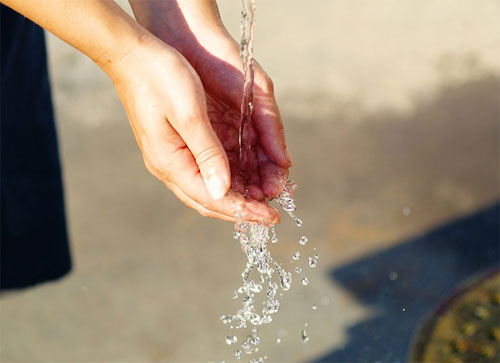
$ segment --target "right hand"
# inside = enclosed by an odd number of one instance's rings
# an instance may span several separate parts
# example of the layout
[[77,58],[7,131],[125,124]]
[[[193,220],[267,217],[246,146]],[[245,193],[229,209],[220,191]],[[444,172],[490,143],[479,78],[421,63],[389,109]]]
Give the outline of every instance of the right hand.
[[186,205],[196,210],[202,215],[235,222],[235,212],[238,211],[244,220],[268,223],[279,223],[279,212],[265,203],[246,198],[235,192],[228,192],[231,184],[230,169],[226,153],[213,129],[208,117],[204,89],[196,72],[180,53],[151,35],[114,64],[108,73],[113,81],[119,96],[125,108],[137,142],[142,152],[147,169],[160,180]]

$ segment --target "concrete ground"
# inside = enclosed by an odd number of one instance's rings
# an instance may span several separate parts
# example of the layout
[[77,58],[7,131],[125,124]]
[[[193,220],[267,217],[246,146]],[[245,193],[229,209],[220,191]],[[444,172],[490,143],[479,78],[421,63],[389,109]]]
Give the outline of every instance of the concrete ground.
[[[318,269],[303,268],[311,283],[306,288],[296,283],[286,295],[276,321],[262,329],[262,352],[273,362],[312,361],[335,362],[356,361],[404,361],[415,329],[429,311],[455,286],[471,276],[498,264],[499,132],[500,29],[498,24],[499,6],[497,1],[322,1],[277,0],[257,3],[256,56],[273,78],[283,114],[288,141],[295,163],[291,175],[301,188],[297,194],[298,215],[306,222],[300,231],[286,218],[277,229],[281,241],[271,249],[286,267],[302,233],[310,237],[302,255],[309,255],[315,246],[321,255]],[[218,316],[236,310],[230,294],[238,286],[245,261],[228,223],[205,219],[183,206],[162,184],[146,172],[123,110],[109,80],[89,60],[54,37],[48,36],[50,63],[64,170],[67,210],[75,268],[71,274],[60,281],[1,296],[1,362],[185,362],[232,361],[232,353],[223,340],[228,333]],[[223,17],[233,34],[238,34],[239,2],[220,1]],[[300,329],[307,321],[310,340],[306,345],[300,341]]]

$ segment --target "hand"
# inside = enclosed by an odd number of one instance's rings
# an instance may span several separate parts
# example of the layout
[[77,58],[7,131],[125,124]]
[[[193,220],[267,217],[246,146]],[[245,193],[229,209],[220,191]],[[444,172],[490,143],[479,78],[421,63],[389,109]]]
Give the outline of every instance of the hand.
[[156,38],[150,36],[113,65],[113,69],[108,72],[114,83],[119,96],[126,110],[138,144],[142,152],[146,166],[150,172],[161,180],[188,206],[195,209],[203,215],[230,221],[235,221],[234,212],[239,209],[243,219],[259,222],[274,223],[279,220],[279,215],[273,208],[254,200],[247,200],[237,193],[227,193],[230,185],[230,170],[225,152],[210,123],[207,113],[205,93],[197,74],[181,54]]
[[[227,154],[231,170],[232,188],[242,193],[246,192],[252,199],[262,201],[268,197],[274,197],[282,191],[288,177],[288,169],[291,165],[291,158],[286,149],[283,127],[275,99],[271,80],[257,63],[255,66],[254,108],[251,132],[252,153],[249,157],[250,170],[240,170],[238,132],[240,120],[240,106],[242,97],[243,77],[238,44],[227,32],[221,22],[215,2],[210,1],[182,0],[151,1],[131,0],[131,4],[138,21],[160,39],[180,51],[195,69],[203,84],[207,103],[208,117]],[[250,177],[244,178],[244,173]]]

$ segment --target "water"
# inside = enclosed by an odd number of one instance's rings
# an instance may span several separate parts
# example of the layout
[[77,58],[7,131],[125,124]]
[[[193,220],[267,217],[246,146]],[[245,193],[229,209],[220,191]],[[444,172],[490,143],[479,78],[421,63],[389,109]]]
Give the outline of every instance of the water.
[[314,268],[316,267],[318,262],[316,257],[309,257],[309,267]]
[[[234,236],[238,239],[241,247],[247,259],[246,265],[242,273],[242,284],[233,294],[233,298],[240,299],[241,305],[235,314],[221,316],[221,321],[231,329],[240,330],[251,329],[251,333],[241,340],[240,348],[235,352],[235,357],[239,359],[236,352],[239,351],[243,354],[252,355],[258,353],[261,340],[258,334],[258,326],[271,323],[274,315],[280,310],[282,300],[280,290],[285,292],[290,289],[293,281],[291,272],[287,271],[282,265],[273,258],[268,248],[272,243],[273,236],[277,238],[273,227],[257,224],[252,224],[240,219],[235,224]],[[291,199],[294,205],[292,194],[297,185],[290,181],[285,186],[284,191],[276,199],[279,205],[289,205]],[[228,345],[236,344],[238,340],[235,335],[230,335],[225,338]],[[298,260],[301,252],[297,251],[294,255],[294,260]],[[309,282],[307,278],[302,278],[302,283],[305,287]],[[301,266],[296,266],[295,271],[299,274],[302,270]],[[290,208],[286,212],[290,214],[296,211]],[[256,361],[262,361],[263,357],[258,357]],[[278,338],[277,343],[281,343],[281,338]]]
[[[233,352],[236,359],[240,360],[244,354],[251,355],[258,353],[261,340],[258,334],[258,326],[272,323],[274,315],[280,310],[283,293],[289,290],[292,285],[292,274],[273,258],[268,248],[269,244],[277,243],[278,239],[274,226],[267,226],[260,224],[251,224],[243,220],[236,213],[237,220],[233,237],[238,240],[247,260],[245,268],[241,274],[242,278],[242,284],[233,294],[233,299],[241,301],[241,305],[235,314],[221,316],[222,323],[234,330],[241,330],[244,337],[239,341],[237,336],[233,334],[226,337],[226,343],[231,346],[239,343],[239,347]],[[248,164],[251,147],[249,138],[252,125],[254,71],[253,48],[252,44],[255,22],[255,0],[241,0],[242,4],[240,55],[242,60],[244,79],[239,132],[239,169],[244,181],[248,183],[249,179]],[[303,227],[303,221],[294,214],[296,208],[293,195],[297,188],[295,183],[288,181],[285,186],[283,192],[275,199],[280,206],[294,221],[298,227]],[[250,362],[258,363],[264,361],[268,356],[251,358]],[[307,237],[302,236],[299,242],[303,247],[308,241]],[[298,250],[292,257],[295,262],[300,259],[300,252]],[[302,341],[310,340],[303,329],[302,334]],[[296,265],[295,270],[299,274],[303,269]],[[308,285],[308,280],[304,277],[301,284]],[[251,332],[245,336],[244,330],[248,332],[249,327]],[[277,345],[281,342],[281,337],[276,340]]]
[[226,342],[228,345],[232,345],[236,343],[237,341],[237,337],[233,335],[228,335],[226,338]]
[[239,142],[240,151],[239,160],[240,166],[239,170],[244,180],[248,182],[249,175],[245,174],[249,169],[247,166],[251,147],[250,140],[250,135],[253,104],[254,67],[253,50],[253,38],[255,22],[255,0],[241,0],[242,6],[240,52],[240,56],[242,60],[243,72],[244,76],[243,93],[240,113]]
[[305,329],[303,329],[301,333],[301,337],[303,342],[306,343],[309,341],[309,336],[308,338],[307,333]]
[[234,355],[238,360],[240,360],[242,356],[242,354],[241,350],[235,350]]

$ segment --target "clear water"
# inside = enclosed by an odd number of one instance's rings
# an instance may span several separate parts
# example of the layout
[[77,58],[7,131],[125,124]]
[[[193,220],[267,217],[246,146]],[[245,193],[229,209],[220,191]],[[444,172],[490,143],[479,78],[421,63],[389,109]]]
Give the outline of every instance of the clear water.
[[[245,355],[254,355],[259,352],[259,347],[261,340],[258,334],[258,327],[272,322],[274,314],[279,313],[283,294],[278,291],[286,292],[292,287],[292,273],[286,270],[283,265],[274,259],[268,247],[279,241],[273,226],[267,226],[259,224],[252,224],[240,219],[236,222],[233,237],[238,240],[247,260],[245,268],[241,274],[242,278],[242,284],[233,294],[233,298],[241,300],[241,306],[235,314],[221,316],[221,321],[231,329],[241,330],[244,337],[241,341],[239,348],[233,352],[237,359],[241,359]],[[286,212],[294,216],[295,206],[292,195],[296,188],[296,184],[290,181],[286,185],[283,192],[276,199],[279,205],[287,207]],[[235,345],[238,341],[236,335],[228,335],[225,342],[229,345]],[[318,262],[316,257],[309,257],[309,267],[315,268]],[[292,257],[292,261],[299,261],[301,253],[297,250]],[[301,333],[302,342],[310,341],[304,329]],[[307,277],[302,277],[301,283],[304,287],[310,283]],[[298,274],[303,272],[303,267],[295,266],[294,270]],[[304,246],[307,242],[307,238],[303,236],[299,245]],[[262,362],[264,357],[257,357],[255,362]],[[283,338],[277,338],[276,343],[280,344]],[[244,330],[251,332],[245,336]],[[292,218],[296,221],[298,217]],[[313,310],[317,309],[314,305]]]
[[[292,273],[288,271],[272,257],[269,246],[278,242],[278,238],[274,226],[267,226],[260,224],[252,224],[240,219],[237,214],[238,219],[235,224],[234,239],[238,240],[247,260],[246,265],[242,273],[242,284],[233,294],[233,299],[240,300],[242,306],[233,314],[220,316],[223,324],[234,330],[240,331],[240,339],[236,334],[226,335],[226,343],[230,346],[237,346],[233,353],[236,359],[240,360],[245,354],[251,356],[250,363],[256,363],[263,362],[268,356],[258,357],[254,356],[259,352],[261,340],[258,327],[272,322],[274,314],[279,312],[284,292],[288,291],[292,285]],[[240,172],[244,174],[247,169],[248,155],[251,150],[249,136],[252,120],[254,72],[253,49],[252,43],[255,23],[255,0],[241,0],[242,6],[240,54],[242,61],[244,76],[244,81],[239,134],[240,158]],[[275,199],[279,205],[294,221],[298,227],[302,227],[303,223],[295,214],[296,207],[293,195],[297,187],[294,182],[289,181],[280,195]],[[318,255],[308,259],[310,268],[316,267]],[[299,246],[305,246],[309,240],[306,236],[302,236],[299,241]],[[279,337],[275,340],[279,345],[286,335],[281,328]],[[300,333],[303,342],[307,342],[309,338],[304,328]],[[302,254],[298,251],[292,255],[292,261],[298,261]],[[308,285],[309,280],[305,276],[301,281],[304,286]],[[295,266],[295,273],[302,273],[302,267]],[[248,181],[248,175],[241,175]]]
[[[239,136],[239,141],[240,153],[239,157],[240,167],[240,173],[244,173],[247,169],[248,157],[251,148],[250,139],[251,121],[253,105],[254,66],[253,51],[253,38],[255,22],[255,0],[241,0],[242,5],[241,18],[241,28],[240,55],[242,62],[244,77],[243,93],[241,105]],[[245,178],[248,182],[248,175],[241,175]]]

